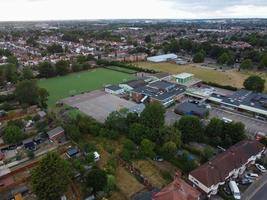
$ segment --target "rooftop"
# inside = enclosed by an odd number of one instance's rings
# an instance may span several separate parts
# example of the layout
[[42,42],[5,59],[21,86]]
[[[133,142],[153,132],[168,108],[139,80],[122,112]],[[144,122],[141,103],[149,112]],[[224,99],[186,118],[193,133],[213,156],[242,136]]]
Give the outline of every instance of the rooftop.
[[197,179],[199,181],[206,186],[209,187],[216,184],[220,182],[224,182],[227,177],[228,177],[230,172],[241,167],[243,164],[247,163],[248,159],[260,153],[264,149],[264,145],[255,140],[244,140],[236,144],[231,147],[224,152],[218,155],[212,160],[199,167],[191,172],[190,171],[190,175]]
[[174,76],[175,78],[184,79],[189,78],[195,76],[193,74],[187,73],[182,73]]

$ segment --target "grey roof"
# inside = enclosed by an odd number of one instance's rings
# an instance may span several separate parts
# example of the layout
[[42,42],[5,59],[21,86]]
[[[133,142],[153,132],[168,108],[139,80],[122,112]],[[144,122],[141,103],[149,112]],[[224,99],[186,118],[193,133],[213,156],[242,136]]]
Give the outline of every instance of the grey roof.
[[110,85],[112,86],[107,86],[106,88],[111,90],[114,91],[121,90],[122,88],[116,85]]
[[138,113],[138,114],[142,113],[145,108],[145,106],[142,102],[141,104],[138,104],[130,108],[129,107],[129,112],[134,113]]
[[157,81],[150,84],[148,85],[151,87],[156,88],[162,90],[168,90],[173,88],[177,85],[175,84],[167,81],[161,80],[163,81]]
[[222,100],[222,103],[228,104],[233,106],[237,106],[244,105],[256,108],[267,111],[267,95],[262,93],[258,93],[256,92],[250,91],[243,89],[240,90],[229,96],[218,96],[218,95],[213,93],[211,96]]
[[175,112],[179,114],[188,115],[195,115],[203,117],[204,116],[208,113],[208,109],[204,106],[199,105],[188,102],[183,102],[185,103],[180,104],[175,108]]
[[56,128],[55,128],[47,132],[47,133],[49,137],[52,137],[57,134],[61,132],[64,132],[64,129],[62,127],[58,127]]
[[[176,96],[185,92],[186,88],[186,87],[181,85],[175,84],[170,84],[172,85],[167,85],[169,86],[168,90],[162,91],[164,90],[159,89],[159,87],[151,87],[151,85],[150,85],[139,88],[137,88],[133,91],[139,93],[154,99],[161,101],[172,98]],[[166,86],[165,83],[162,85],[158,83],[157,84],[153,84],[152,86]],[[161,80],[160,82],[162,82]]]
[[129,81],[122,84],[126,84],[133,88],[136,88],[141,87],[147,84],[144,80],[133,80]]

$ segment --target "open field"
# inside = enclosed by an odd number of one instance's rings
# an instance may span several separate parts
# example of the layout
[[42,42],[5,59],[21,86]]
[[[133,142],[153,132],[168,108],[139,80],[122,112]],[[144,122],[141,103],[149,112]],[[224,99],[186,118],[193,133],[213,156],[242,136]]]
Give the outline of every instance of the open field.
[[92,70],[83,72],[75,73],[64,76],[46,79],[42,79],[38,81],[39,87],[47,89],[50,95],[48,101],[49,107],[53,106],[59,100],[67,97],[73,95],[79,94],[82,92],[95,90],[100,89],[104,86],[110,84],[116,84],[130,80],[134,79],[134,75],[124,73],[106,69],[102,68]]
[[244,81],[249,75],[256,74],[260,76],[266,80],[265,92],[267,92],[267,73],[245,72],[238,72],[234,70],[229,70],[224,72],[206,68],[205,67],[197,66],[197,64],[180,65],[169,63],[155,63],[145,62],[142,62],[138,63],[134,63],[138,66],[143,68],[152,69],[164,72],[168,72],[174,74],[185,72],[191,73],[195,75],[195,77],[204,81],[217,83],[223,85],[230,85],[235,87],[242,88],[243,83]]

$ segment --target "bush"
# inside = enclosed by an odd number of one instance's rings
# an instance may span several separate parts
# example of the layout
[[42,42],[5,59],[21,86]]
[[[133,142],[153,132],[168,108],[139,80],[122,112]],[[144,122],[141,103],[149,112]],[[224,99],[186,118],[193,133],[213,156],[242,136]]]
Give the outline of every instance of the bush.
[[207,85],[216,87],[224,89],[233,91],[237,91],[239,89],[237,88],[232,86],[226,85],[222,85],[215,83],[211,82],[207,82],[203,81],[204,84],[208,84]]

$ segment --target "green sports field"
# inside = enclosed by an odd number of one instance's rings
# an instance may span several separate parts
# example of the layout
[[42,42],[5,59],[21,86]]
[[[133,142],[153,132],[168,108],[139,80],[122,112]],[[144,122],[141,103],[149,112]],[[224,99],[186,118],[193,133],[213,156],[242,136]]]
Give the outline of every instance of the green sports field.
[[46,79],[42,79],[38,81],[39,87],[47,89],[50,95],[49,96],[48,103],[49,107],[54,106],[57,101],[64,98],[81,93],[81,92],[90,91],[103,88],[106,84],[116,84],[130,80],[135,79],[134,75],[124,73],[102,68],[98,68],[90,71],[75,73],[64,76]]

